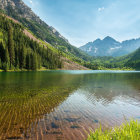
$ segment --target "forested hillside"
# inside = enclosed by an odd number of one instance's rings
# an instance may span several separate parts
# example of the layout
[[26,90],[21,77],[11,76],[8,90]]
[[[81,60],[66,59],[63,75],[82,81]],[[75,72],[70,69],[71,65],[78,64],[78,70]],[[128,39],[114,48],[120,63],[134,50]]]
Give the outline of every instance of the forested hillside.
[[117,63],[122,64],[120,63],[124,64],[125,67],[128,67],[133,68],[137,70],[140,70],[140,48],[138,49],[134,52],[130,54],[119,58],[114,61],[114,63]]
[[64,53],[69,57],[71,57],[72,61],[78,62],[78,63],[82,64],[83,62],[84,61],[91,60],[91,57],[79,49],[73,46],[69,43],[67,39],[66,39],[57,31],[52,27],[47,24],[38,17],[27,5],[26,6],[22,0],[9,0],[7,3],[7,0],[1,0],[0,7],[5,14],[17,20],[36,35],[36,37],[51,44],[53,47],[60,51]]
[[59,53],[55,53],[44,45],[40,44],[37,42],[32,40],[23,33],[24,27],[21,25],[16,23],[2,15],[0,15],[0,69],[4,69],[5,71],[11,69],[9,70],[22,69],[33,70],[40,69],[42,66],[48,69],[53,69],[60,68],[62,67],[62,63],[60,58],[60,54]]
[[120,57],[94,57],[93,60],[88,62],[84,64],[85,66],[91,69],[131,69],[140,70],[140,48],[138,49],[134,52],[128,55],[127,55]]

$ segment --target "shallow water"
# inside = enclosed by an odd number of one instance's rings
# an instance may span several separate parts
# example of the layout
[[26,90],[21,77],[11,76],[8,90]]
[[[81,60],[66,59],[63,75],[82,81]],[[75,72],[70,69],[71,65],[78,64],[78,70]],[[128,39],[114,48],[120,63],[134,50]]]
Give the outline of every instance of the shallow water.
[[55,140],[57,139],[72,140],[70,139],[77,140],[85,139],[90,130],[93,130],[97,128],[102,124],[103,128],[107,129],[114,126],[119,125],[126,120],[132,118],[140,120],[140,72],[136,72],[112,71],[45,71],[43,72],[22,72],[0,73],[0,139],[42,139]]

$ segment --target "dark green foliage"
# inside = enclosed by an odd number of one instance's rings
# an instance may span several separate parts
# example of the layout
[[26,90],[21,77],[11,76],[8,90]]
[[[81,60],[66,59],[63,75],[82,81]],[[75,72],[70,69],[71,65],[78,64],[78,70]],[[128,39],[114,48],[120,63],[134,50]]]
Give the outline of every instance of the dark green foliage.
[[9,64],[9,55],[8,48],[5,48],[5,58],[4,58],[6,63]]
[[0,42],[0,57],[2,62],[6,61],[5,60],[5,50],[3,42]]
[[2,67],[2,63],[0,58],[0,69]]
[[30,62],[31,58],[30,53],[27,53],[26,58],[26,69],[30,69],[31,67],[31,60]]
[[11,24],[8,24],[8,48],[10,60],[10,67],[11,69],[12,65],[14,66],[15,57],[14,50],[14,45],[13,34],[13,30]]
[[31,60],[31,69],[33,70],[37,70],[38,66],[37,56],[36,53],[31,54],[31,58],[30,56]]
[[8,63],[4,62],[2,65],[2,69],[5,71],[6,71],[10,68],[9,67]]
[[19,53],[20,51],[19,55],[20,53],[19,58],[20,66],[19,64],[21,70],[22,69],[26,66],[25,65],[26,60],[25,62],[26,58],[26,53],[25,46],[23,46],[21,47]]
[[60,59],[61,56],[57,53],[55,53],[51,50],[47,48],[47,47],[40,44],[35,41],[32,40],[23,33],[24,28],[19,24],[17,24],[13,22],[5,17],[1,15],[0,16],[0,69],[2,69],[6,71],[9,69],[13,70],[14,69],[21,69],[36,70],[42,68],[40,67],[45,67],[49,69],[52,69],[61,68],[62,64],[61,60]]

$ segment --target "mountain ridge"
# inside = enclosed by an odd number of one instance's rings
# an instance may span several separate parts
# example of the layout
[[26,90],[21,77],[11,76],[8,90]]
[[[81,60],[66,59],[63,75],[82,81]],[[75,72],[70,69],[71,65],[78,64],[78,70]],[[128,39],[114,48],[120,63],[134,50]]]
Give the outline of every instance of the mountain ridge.
[[56,29],[51,26],[50,26],[40,19],[39,16],[38,16],[33,12],[31,8],[30,8],[21,0],[0,0],[0,9],[2,9],[7,11],[9,10],[7,9],[12,7],[17,13],[18,11],[18,15],[19,15],[23,18],[25,18],[29,20],[35,20],[35,21],[40,23],[38,24],[46,24],[52,33],[54,33],[59,37],[63,39],[68,42],[68,40],[63,37]]
[[80,49],[84,51],[90,55],[93,56],[121,56],[126,55],[134,51],[140,47],[140,38],[127,40],[121,42],[117,41],[113,38],[109,36],[105,37],[105,38],[101,40],[102,39],[96,39],[95,41],[91,42],[88,43],[83,46],[80,47]]

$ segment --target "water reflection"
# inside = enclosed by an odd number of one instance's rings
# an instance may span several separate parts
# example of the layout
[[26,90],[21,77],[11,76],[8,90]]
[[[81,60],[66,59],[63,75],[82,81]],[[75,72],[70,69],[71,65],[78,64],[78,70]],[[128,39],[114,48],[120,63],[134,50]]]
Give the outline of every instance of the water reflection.
[[106,72],[80,71],[52,71],[48,72],[34,72],[4,73],[0,73],[0,139],[20,139],[22,138],[27,139],[31,138],[32,139],[67,139],[65,140],[74,139],[85,139],[90,129],[94,130],[95,128],[99,127],[100,123],[106,128],[112,126],[121,124],[124,120],[132,117],[138,119],[140,118],[140,73],[130,73],[132,72],[122,73]]
[[[78,89],[71,94],[61,105],[56,108],[58,109],[51,113],[46,116],[47,120],[44,121],[48,128],[47,133],[44,137],[54,139],[58,138],[63,139],[86,139],[89,129],[93,130],[98,127],[99,127],[100,123],[103,125],[104,129],[111,127],[115,125],[119,125],[127,119],[132,118],[138,119],[140,115],[140,89],[139,91],[140,83],[140,74],[138,73],[97,73],[89,74],[80,74],[79,82],[81,83]],[[56,125],[59,126],[59,129],[53,129],[51,125],[52,122],[55,122]],[[59,133],[54,136],[54,132]]]
[[94,98],[97,100],[102,100],[107,103],[109,103],[111,102],[118,97],[131,98],[135,99],[134,98],[139,101],[140,97],[139,95],[140,89],[140,74],[130,73],[132,74],[121,73],[123,74],[103,74],[89,75],[89,80],[88,78],[84,81],[86,81],[80,89],[82,94],[83,92],[85,96],[86,95],[89,100],[92,100],[92,95],[94,100]]
[[[55,74],[35,72],[30,73],[25,72],[21,73],[0,73],[0,115],[1,113],[0,120],[0,138],[3,139],[19,139],[23,137],[25,138],[29,138],[35,134],[36,134],[37,129],[36,131],[37,125],[39,120],[42,119],[44,114],[48,114],[51,112],[68,97],[70,93],[76,89],[77,89],[79,83],[77,83],[78,78],[74,79],[73,78],[75,77],[71,77],[70,76],[68,80],[66,80],[66,76]],[[74,80],[75,85],[72,85],[72,84]]]

